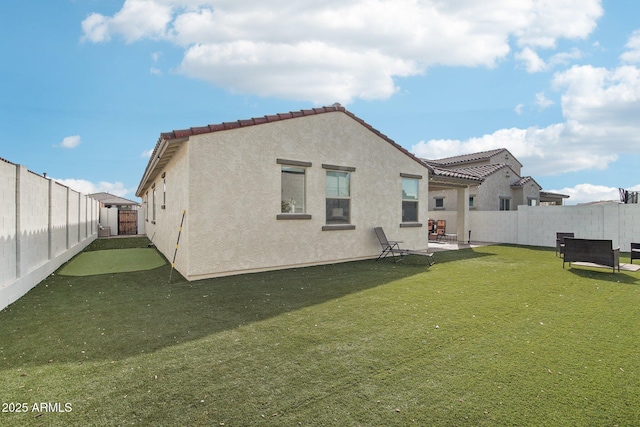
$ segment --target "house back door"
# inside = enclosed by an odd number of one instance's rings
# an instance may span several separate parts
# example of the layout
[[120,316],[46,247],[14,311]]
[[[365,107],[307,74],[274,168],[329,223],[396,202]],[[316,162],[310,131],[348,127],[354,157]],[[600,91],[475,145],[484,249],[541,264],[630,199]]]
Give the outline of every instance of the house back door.
[[118,235],[137,235],[137,210],[118,210]]

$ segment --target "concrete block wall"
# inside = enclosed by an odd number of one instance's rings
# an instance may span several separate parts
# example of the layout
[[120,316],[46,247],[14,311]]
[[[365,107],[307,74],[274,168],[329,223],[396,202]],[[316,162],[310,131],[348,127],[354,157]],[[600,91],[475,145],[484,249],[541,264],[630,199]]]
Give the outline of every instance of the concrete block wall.
[[[0,160],[0,290],[7,283],[13,282],[16,278],[16,265],[15,261],[16,247],[16,196],[16,165]],[[0,302],[0,307],[4,306]]]
[[0,159],[0,310],[17,300],[59,267],[83,249],[97,237],[98,202],[69,188],[29,171],[25,167]]
[[514,244],[518,244],[518,237],[520,232],[518,226],[518,211],[470,211],[470,221],[471,241],[496,242]]
[[[508,243],[532,246],[555,247],[556,232],[575,232],[575,237],[612,240],[613,247],[620,247],[622,252],[629,252],[631,242],[640,242],[640,204],[622,204],[613,203],[598,205],[554,206],[518,206],[518,211],[469,211],[470,220],[471,240],[476,241],[498,243]],[[456,216],[454,211],[430,211],[430,219],[447,219],[447,230],[456,230]]]

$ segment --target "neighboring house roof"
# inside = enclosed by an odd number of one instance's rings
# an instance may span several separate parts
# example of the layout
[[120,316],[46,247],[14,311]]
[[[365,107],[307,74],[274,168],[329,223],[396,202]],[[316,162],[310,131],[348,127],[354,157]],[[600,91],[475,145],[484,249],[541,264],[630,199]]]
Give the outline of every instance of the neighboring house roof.
[[464,173],[484,179],[496,172],[503,169],[507,168],[513,172],[513,170],[506,164],[489,164],[485,165],[473,166],[465,167],[461,167],[454,170],[459,172]]
[[538,188],[542,188],[541,187],[531,176],[524,176],[526,177],[521,177],[518,181],[512,184],[512,187],[522,187],[528,183],[533,182]]
[[109,193],[103,192],[96,193],[90,194],[89,193],[89,197],[99,201],[104,205],[114,205],[129,206],[133,205],[140,206],[139,202],[132,201]]
[[570,198],[570,196],[565,194],[557,193],[552,192],[540,191],[540,196],[542,197],[561,198]]
[[522,166],[522,164],[505,148],[497,149],[474,153],[438,159],[423,159],[424,161],[433,166],[451,166],[460,164],[469,163],[486,160],[488,160],[492,157],[503,152],[507,153],[517,162]]
[[475,176],[468,176],[458,171],[454,172],[441,170],[424,162],[391,139],[337,103],[330,106],[277,114],[231,122],[227,122],[200,127],[192,127],[188,129],[177,130],[161,133],[160,137],[152,154],[136,193],[137,197],[142,197],[147,184],[151,182],[167,164],[181,143],[188,140],[192,136],[247,127],[333,112],[342,112],[378,136],[392,145],[404,154],[427,168],[433,175],[454,180],[458,182],[468,181],[473,184],[482,180]]

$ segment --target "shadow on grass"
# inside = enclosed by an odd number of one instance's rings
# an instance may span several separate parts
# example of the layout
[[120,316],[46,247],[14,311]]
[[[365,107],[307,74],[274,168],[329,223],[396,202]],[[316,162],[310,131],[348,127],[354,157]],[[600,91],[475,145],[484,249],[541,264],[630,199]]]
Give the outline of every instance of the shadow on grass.
[[[188,282],[175,271],[169,284],[170,265],[146,271],[79,277],[52,275],[19,300],[0,313],[0,369],[45,365],[53,361],[64,363],[85,363],[120,360],[198,339],[232,329],[370,289],[417,274],[430,274],[424,257],[409,257],[400,263],[371,260],[242,275]],[[137,246],[146,248],[148,240],[105,239],[96,241],[88,250]],[[438,255],[437,262],[453,261],[453,255]],[[460,252],[458,259],[476,256],[473,252]]]
[[484,252],[479,252],[472,248],[466,248],[464,249],[455,250],[447,251],[440,251],[434,252],[434,258],[436,264],[442,264],[455,261],[462,261],[472,259],[485,257],[489,256],[493,256],[496,254]]
[[612,283],[619,283],[623,284],[638,285],[638,278],[624,271],[619,272],[616,270],[614,274],[610,268],[604,268],[581,266],[574,266],[568,267],[568,266],[564,268],[573,274],[582,278],[589,279],[611,282]]

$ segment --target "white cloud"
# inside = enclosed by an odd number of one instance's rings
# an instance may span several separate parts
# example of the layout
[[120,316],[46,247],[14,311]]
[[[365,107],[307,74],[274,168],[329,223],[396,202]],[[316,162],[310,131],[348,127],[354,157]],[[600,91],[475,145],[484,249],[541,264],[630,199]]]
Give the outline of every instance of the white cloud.
[[536,98],[535,105],[537,105],[541,110],[545,109],[554,104],[555,103],[551,100],[547,99],[544,93],[545,92],[541,92],[536,94]]
[[560,65],[567,65],[570,61],[582,58],[582,52],[577,49],[573,49],[567,52],[561,52],[550,56],[547,62],[540,57],[536,51],[529,47],[526,47],[519,52],[515,54],[515,59],[524,66],[527,72],[531,73],[535,73],[548,71]]
[[[172,19],[173,7],[172,2],[153,0],[126,0],[121,10],[112,17],[108,17],[95,13],[88,16],[82,23],[83,34],[82,41],[105,42],[110,40],[112,34],[117,34],[123,37],[128,44],[144,38],[163,38],[168,25]],[[178,1],[176,5],[182,3]]]
[[93,42],[107,42],[113,37],[121,37],[128,43],[146,38],[167,40],[186,49],[179,69],[182,73],[237,92],[324,103],[339,101],[388,98],[398,90],[394,78],[418,75],[433,65],[478,67],[492,67],[510,53],[509,41],[513,38],[523,49],[555,46],[556,40],[582,38],[590,34],[602,12],[599,0],[533,1],[489,0],[482,2],[421,0],[329,0],[322,2],[295,2],[280,0],[250,2],[223,0],[126,0],[121,10],[110,17],[93,13],[82,22],[83,40]]
[[526,47],[521,51],[515,54],[515,59],[524,64],[526,71],[530,73],[542,72],[547,70],[547,65],[543,59],[539,57],[537,53],[532,49],[530,47]]
[[570,69],[555,74],[553,84],[556,89],[563,91],[561,98],[562,111],[566,121],[542,128],[532,127],[525,129],[502,129],[487,135],[466,140],[440,140],[422,141],[412,147],[412,151],[422,158],[438,158],[504,147],[510,150],[525,166],[527,175],[552,175],[588,169],[605,169],[619,158],[617,153],[640,153],[640,123],[637,119],[640,115],[640,69],[633,66],[622,66],[611,70],[589,66],[574,66]]
[[524,105],[525,104],[521,104],[523,103],[519,104],[514,108],[514,112],[518,115],[521,115],[523,111]]
[[126,189],[122,182],[114,182],[116,183],[104,182],[95,183],[81,179],[64,179],[52,178],[53,180],[74,190],[84,194],[90,194],[100,192],[107,192],[117,196],[124,197],[128,194],[134,192],[135,190]]
[[150,158],[153,153],[154,149],[149,149],[151,150],[146,150],[141,153],[141,157],[146,158]]
[[632,34],[627,43],[625,47],[629,50],[625,52],[620,56],[621,61],[627,63],[631,63],[640,64],[640,30],[635,30]]
[[562,194],[569,195],[569,199],[565,200],[565,204],[570,205],[574,205],[584,203],[603,201],[619,201],[619,192],[618,188],[588,184],[579,184],[573,187],[567,187],[560,189],[553,189],[548,191]]
[[544,0],[540,1],[525,2],[529,5],[527,25],[520,28],[515,32],[519,45],[546,48],[555,48],[557,40],[562,38],[571,39],[584,39],[595,27],[597,19],[604,13],[600,1],[567,0],[561,1]]
[[83,20],[81,26],[82,26],[83,34],[82,41],[88,41],[96,43],[102,42],[106,42],[110,40],[110,34],[108,22],[108,18],[100,14],[93,13]]
[[64,138],[60,144],[58,146],[63,148],[67,148],[71,149],[76,147],[81,144],[81,138],[78,134],[73,136],[69,136]]

